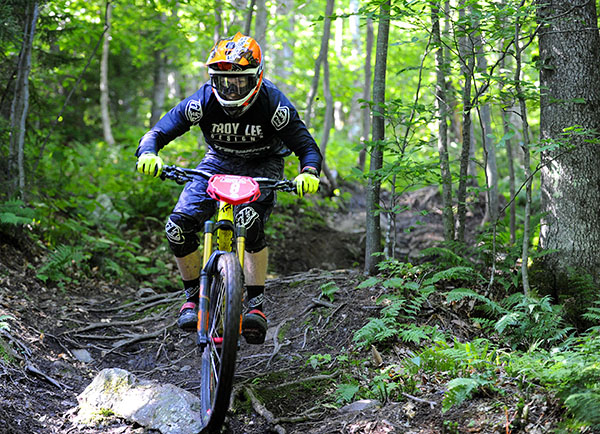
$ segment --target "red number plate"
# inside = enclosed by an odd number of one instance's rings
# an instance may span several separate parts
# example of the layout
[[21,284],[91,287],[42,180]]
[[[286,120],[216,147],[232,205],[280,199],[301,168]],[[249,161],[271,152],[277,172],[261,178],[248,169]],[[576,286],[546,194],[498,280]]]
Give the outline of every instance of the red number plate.
[[260,195],[260,191],[258,183],[251,177],[232,175],[216,174],[209,178],[207,192],[214,200],[221,200],[234,205],[252,202],[256,200]]

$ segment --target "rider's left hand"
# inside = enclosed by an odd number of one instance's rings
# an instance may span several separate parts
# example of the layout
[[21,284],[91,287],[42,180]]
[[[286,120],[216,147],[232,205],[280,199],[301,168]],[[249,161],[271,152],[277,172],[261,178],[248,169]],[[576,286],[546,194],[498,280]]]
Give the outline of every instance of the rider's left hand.
[[305,193],[313,194],[317,192],[319,187],[320,180],[315,174],[311,173],[314,169],[310,171],[305,171],[300,174],[295,178],[297,193],[299,197],[303,197]]

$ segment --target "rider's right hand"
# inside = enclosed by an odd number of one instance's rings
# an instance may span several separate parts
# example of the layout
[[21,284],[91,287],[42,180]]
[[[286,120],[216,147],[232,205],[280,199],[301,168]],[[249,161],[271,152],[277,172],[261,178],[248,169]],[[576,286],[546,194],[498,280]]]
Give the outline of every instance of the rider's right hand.
[[163,165],[163,161],[160,156],[154,153],[150,152],[145,152],[139,156],[136,164],[136,168],[138,172],[156,177],[160,176],[162,169]]

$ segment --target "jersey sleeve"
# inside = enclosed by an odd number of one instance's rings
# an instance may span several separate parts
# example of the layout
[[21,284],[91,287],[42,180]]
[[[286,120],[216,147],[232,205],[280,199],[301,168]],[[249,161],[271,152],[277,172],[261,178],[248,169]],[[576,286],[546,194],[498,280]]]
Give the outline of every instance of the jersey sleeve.
[[300,159],[301,169],[308,168],[314,168],[319,174],[321,170],[322,156],[319,147],[303,121],[301,119],[295,107],[283,93],[273,85],[271,85],[270,112],[271,117],[270,122],[277,132],[276,134],[291,151]]
[[192,125],[198,124],[203,116],[206,91],[206,84],[202,88],[193,95],[183,100],[170,110],[140,139],[136,154],[138,156],[145,152],[150,152],[157,153],[171,141],[188,131]]

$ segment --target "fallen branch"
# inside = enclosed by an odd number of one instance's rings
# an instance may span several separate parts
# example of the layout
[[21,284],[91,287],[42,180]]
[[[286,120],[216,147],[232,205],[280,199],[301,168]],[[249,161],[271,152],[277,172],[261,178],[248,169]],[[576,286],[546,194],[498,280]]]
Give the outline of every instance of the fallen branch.
[[430,408],[432,409],[435,407],[436,403],[436,402],[425,400],[411,395],[404,392],[402,392],[402,395],[410,399],[420,403],[424,403],[429,404]]
[[60,389],[67,389],[71,390],[71,387],[56,380],[41,371],[36,367],[29,363],[25,365],[25,371],[36,375],[40,377]]
[[318,298],[312,298],[311,300],[311,304],[308,306],[301,312],[300,316],[304,315],[313,309],[319,307],[334,308],[337,306],[334,304]]

